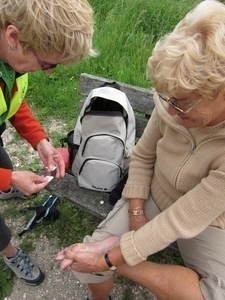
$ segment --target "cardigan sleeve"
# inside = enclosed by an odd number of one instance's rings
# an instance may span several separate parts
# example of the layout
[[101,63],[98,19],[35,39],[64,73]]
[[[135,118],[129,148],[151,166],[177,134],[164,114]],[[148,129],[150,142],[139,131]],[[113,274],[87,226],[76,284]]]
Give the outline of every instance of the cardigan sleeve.
[[10,188],[11,182],[12,171],[13,170],[9,169],[0,168],[0,179],[1,177],[0,184],[0,190],[5,191],[6,191]]

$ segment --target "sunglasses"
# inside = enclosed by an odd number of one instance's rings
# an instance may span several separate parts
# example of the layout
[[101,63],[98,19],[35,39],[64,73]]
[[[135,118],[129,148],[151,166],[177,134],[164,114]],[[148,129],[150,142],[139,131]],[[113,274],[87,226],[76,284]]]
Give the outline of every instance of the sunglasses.
[[40,66],[43,71],[46,70],[52,69],[56,68],[57,64],[52,64],[42,61],[38,55],[37,54],[35,50],[32,50],[33,55],[35,56]]
[[176,99],[172,100],[169,98],[161,94],[157,93],[159,97],[159,99],[164,101],[165,102],[166,102],[178,111],[184,114],[185,114],[189,113],[192,109],[198,105],[203,98],[204,97],[202,97],[192,104],[186,109],[185,110],[178,106],[177,103],[178,99],[177,101]]

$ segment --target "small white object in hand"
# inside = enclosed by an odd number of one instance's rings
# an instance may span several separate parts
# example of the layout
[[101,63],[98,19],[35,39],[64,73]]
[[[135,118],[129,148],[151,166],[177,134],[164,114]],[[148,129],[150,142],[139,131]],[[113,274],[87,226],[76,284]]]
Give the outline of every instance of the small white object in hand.
[[54,177],[55,176],[53,176],[45,176],[45,179],[46,177],[49,183]]

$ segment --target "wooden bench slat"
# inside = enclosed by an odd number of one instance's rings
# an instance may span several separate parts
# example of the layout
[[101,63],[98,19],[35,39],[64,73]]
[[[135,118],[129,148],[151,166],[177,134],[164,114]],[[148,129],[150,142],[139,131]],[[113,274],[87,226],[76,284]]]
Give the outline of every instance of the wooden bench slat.
[[141,137],[144,130],[147,124],[148,120],[148,118],[140,116],[135,115],[137,116],[135,116],[136,126],[136,137],[139,138]]
[[107,215],[107,214],[112,208],[108,201],[108,194],[103,192],[98,192],[79,187],[76,177],[67,173],[63,179],[58,179],[54,178],[48,185],[46,189],[51,192],[51,193],[67,199],[74,203],[78,207],[90,213],[90,212],[95,216],[100,219],[104,219]]

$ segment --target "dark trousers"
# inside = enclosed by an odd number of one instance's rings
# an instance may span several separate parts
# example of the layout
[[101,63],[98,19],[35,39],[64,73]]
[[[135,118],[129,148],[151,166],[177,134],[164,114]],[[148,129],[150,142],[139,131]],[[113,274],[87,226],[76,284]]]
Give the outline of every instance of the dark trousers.
[[4,220],[1,214],[0,215],[0,252],[6,248],[9,243],[11,239],[11,233],[7,225],[6,225]]
[[6,128],[6,124],[4,122],[1,126],[0,124],[0,168],[10,169],[13,170],[13,166],[10,158],[6,151],[5,152],[3,140],[2,137],[2,135]]
[[[3,123],[0,127],[0,168],[13,169],[12,163],[10,158],[3,146],[3,141],[1,136],[4,131],[5,131],[6,127],[5,123]],[[4,250],[7,246],[9,243],[11,238],[11,234],[9,229],[4,220],[1,214],[0,215],[0,251]]]

